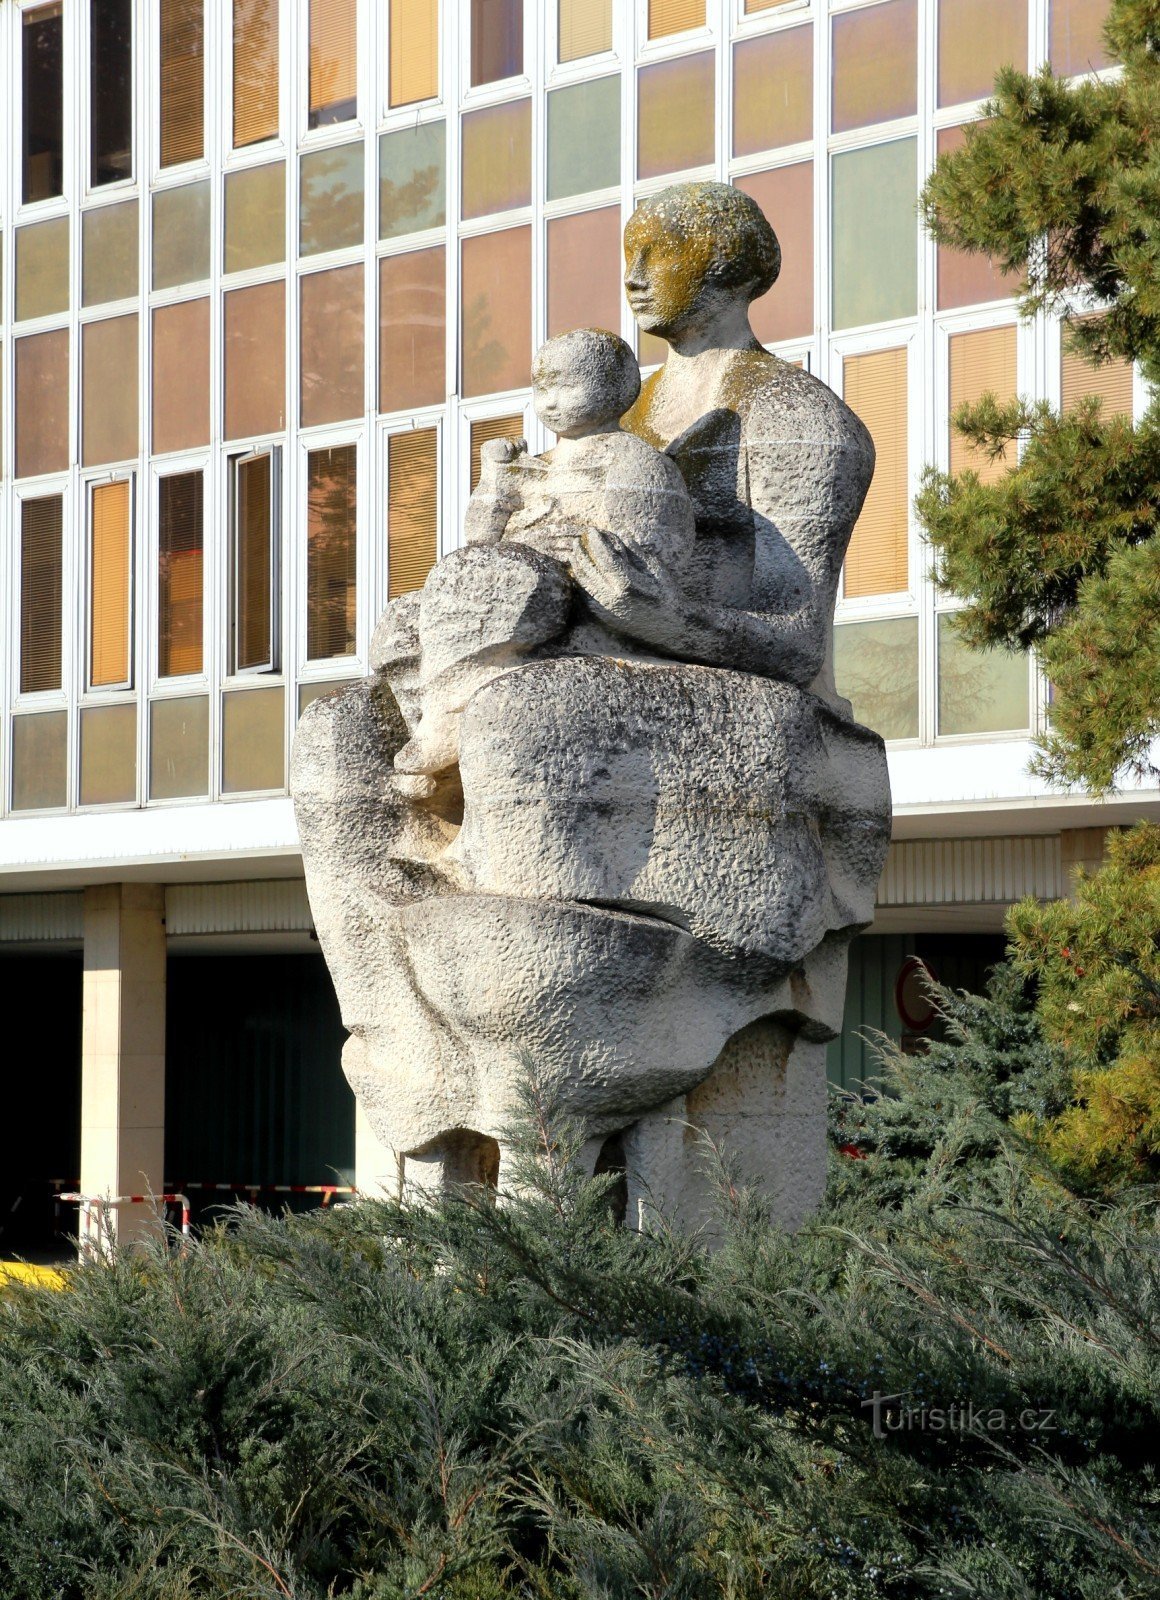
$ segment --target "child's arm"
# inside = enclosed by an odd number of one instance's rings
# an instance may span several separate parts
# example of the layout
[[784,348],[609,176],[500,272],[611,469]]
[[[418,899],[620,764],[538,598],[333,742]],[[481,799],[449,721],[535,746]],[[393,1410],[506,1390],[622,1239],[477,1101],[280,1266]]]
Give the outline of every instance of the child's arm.
[[497,439],[486,441],[481,448],[481,468],[479,482],[471,494],[464,518],[464,543],[499,543],[512,514],[519,507],[518,482],[510,468],[519,456],[527,453],[527,441],[521,440]]

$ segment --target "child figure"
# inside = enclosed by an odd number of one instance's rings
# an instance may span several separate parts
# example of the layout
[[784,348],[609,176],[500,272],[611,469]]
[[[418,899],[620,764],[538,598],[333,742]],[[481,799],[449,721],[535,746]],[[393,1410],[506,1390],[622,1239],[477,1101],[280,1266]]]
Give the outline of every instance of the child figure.
[[681,581],[694,540],[694,514],[680,471],[669,458],[618,425],[640,392],[639,366],[625,341],[604,330],[580,329],[555,338],[540,348],[533,366],[533,400],[538,418],[559,437],[555,449],[533,458],[523,440],[492,440],[482,446],[480,479],[464,518],[465,547],[448,555],[430,572],[419,599],[418,723],[393,760],[396,772],[413,780],[406,788],[426,793],[427,783],[459,762],[459,717],[474,690],[535,652],[555,654],[610,653],[625,649],[597,623],[584,617],[572,563],[579,547],[592,537],[615,536],[657,580]]

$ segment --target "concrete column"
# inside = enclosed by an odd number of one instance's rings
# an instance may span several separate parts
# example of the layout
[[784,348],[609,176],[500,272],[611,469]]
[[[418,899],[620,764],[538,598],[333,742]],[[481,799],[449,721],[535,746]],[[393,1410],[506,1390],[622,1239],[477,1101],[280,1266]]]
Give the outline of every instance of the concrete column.
[[1074,895],[1075,874],[1081,868],[1090,874],[1099,870],[1104,862],[1107,830],[1103,826],[1074,829],[1063,829],[1060,835],[1062,864],[1069,895]]
[[[81,1128],[81,1192],[88,1195],[162,1194],[164,1186],[166,943],[163,887],[126,883],[87,888],[85,892]],[[117,1235],[122,1241],[141,1235],[151,1224],[153,1214],[148,1206],[120,1207],[112,1214]]]

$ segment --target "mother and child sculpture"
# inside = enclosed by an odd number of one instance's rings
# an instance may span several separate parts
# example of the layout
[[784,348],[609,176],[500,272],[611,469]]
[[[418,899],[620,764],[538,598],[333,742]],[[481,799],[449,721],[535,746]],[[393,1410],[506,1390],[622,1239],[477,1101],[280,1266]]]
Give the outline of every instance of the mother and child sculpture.
[[842,1027],[849,940],[869,923],[890,834],[890,796],[883,741],[857,723],[833,686],[830,643],[841,563],[873,474],[874,450],[865,427],[825,384],[765,351],[750,330],[749,305],[777,280],[781,248],[759,206],[737,188],[709,182],[673,186],[640,205],[625,230],[626,296],[639,326],[669,343],[667,362],[643,384],[629,346],[605,330],[581,329],[545,344],[533,365],[534,407],[558,444],[537,457],[520,440],[485,444],[459,547],[437,562],[421,590],[391,601],[372,638],[373,678],[310,705],[295,735],[291,782],[314,919],[349,1032],[343,1068],[390,1163],[387,1187],[424,1191],[467,1179],[504,1184],[505,1136],[529,1061],[582,1128],[586,1169],[624,1167],[629,1222],[645,1227],[651,1210],[689,1226],[710,1214],[701,1135],[725,1150],[782,1223],[793,1226],[818,1203],[825,1177],[825,1045]]

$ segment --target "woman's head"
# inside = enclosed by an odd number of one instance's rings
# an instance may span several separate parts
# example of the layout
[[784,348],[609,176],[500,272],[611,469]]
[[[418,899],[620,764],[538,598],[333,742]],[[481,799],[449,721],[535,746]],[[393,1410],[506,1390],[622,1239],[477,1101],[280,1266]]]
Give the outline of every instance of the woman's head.
[[624,235],[626,295],[638,323],[645,330],[665,338],[729,305],[742,309],[770,288],[780,272],[781,254],[775,232],[754,200],[739,189],[715,181],[675,185],[644,201],[631,216]]

